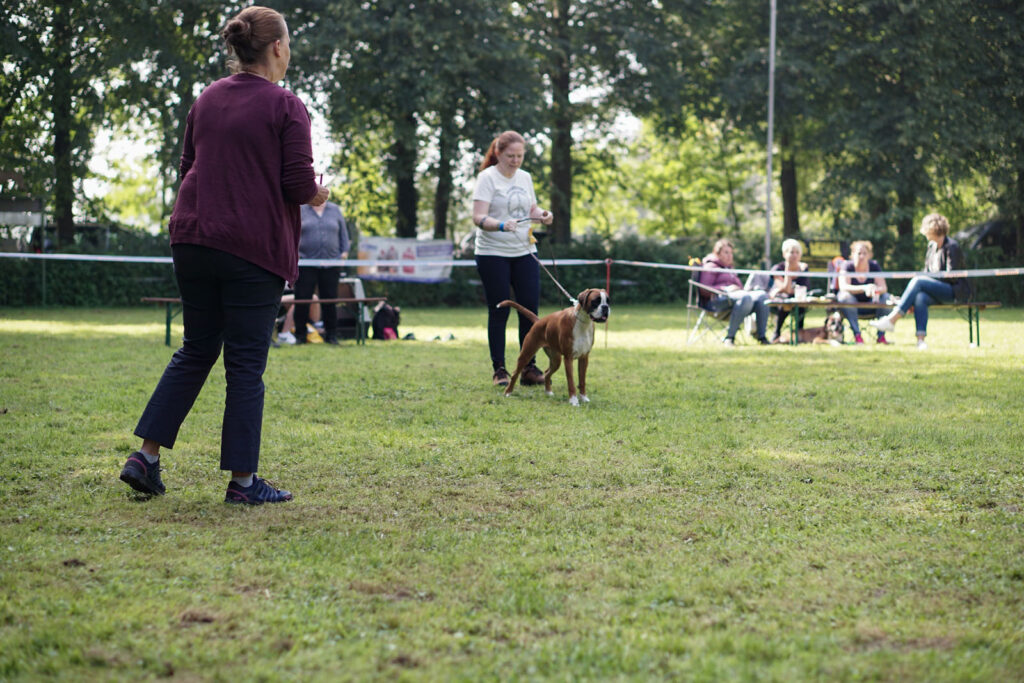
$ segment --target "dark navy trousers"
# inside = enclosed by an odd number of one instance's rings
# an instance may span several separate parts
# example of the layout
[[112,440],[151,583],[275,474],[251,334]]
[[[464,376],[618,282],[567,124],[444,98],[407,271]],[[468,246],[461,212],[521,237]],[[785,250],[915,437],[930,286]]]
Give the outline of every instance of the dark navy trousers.
[[262,378],[266,365],[273,327],[279,307],[284,284],[283,279],[258,266],[225,252],[201,246],[180,244],[172,247],[175,276],[183,305],[184,340],[165,370],[135,429],[136,436],[156,441],[165,448],[173,448],[179,431],[223,348],[226,390],[221,439],[220,469],[255,473],[258,468],[265,389]]

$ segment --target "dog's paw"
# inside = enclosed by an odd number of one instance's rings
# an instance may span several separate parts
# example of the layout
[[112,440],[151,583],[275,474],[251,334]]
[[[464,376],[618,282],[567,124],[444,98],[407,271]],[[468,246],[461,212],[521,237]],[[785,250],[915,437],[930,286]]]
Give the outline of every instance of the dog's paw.
[[589,403],[591,401],[590,400],[587,396],[583,394],[579,394],[579,398],[581,402],[585,403]]
[[578,396],[574,395],[569,398],[569,404],[573,406],[579,406],[580,402]]

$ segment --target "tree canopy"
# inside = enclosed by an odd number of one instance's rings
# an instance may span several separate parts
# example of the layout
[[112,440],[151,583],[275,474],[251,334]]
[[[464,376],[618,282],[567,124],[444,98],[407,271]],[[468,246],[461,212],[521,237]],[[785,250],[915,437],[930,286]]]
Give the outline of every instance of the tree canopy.
[[[530,0],[496,4],[462,0],[368,0],[358,3],[323,0],[286,0],[279,5],[293,33],[293,65],[286,82],[327,121],[336,146],[336,192],[366,230],[391,234],[455,237],[466,212],[461,207],[485,146],[502,129],[519,129],[541,155],[528,160],[541,200],[555,212],[554,238],[561,242],[586,229],[613,237],[625,230],[668,237],[753,230],[764,196],[756,190],[764,156],[769,4],[761,0]],[[965,220],[1002,215],[1024,229],[1024,5],[1014,0],[860,0],[780,4],[778,24],[776,138],[782,161],[779,182],[785,234],[814,229],[894,241],[912,239],[914,219],[936,206],[954,205]],[[130,123],[153,130],[158,185],[130,184],[151,191],[163,217],[173,197],[184,116],[203,86],[226,73],[218,30],[242,5],[188,0],[158,2],[13,0],[0,8],[0,171],[25,178],[27,189],[4,180],[0,192],[43,196],[64,240],[73,228],[74,214],[92,211],[81,199],[95,131]],[[622,117],[639,122],[633,139],[618,137]]]

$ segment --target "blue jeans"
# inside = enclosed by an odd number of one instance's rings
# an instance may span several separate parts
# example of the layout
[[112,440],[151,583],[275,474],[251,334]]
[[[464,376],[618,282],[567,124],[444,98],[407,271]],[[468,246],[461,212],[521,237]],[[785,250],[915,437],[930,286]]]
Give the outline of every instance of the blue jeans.
[[262,380],[284,283],[282,278],[240,258],[219,250],[195,245],[181,244],[172,247],[174,271],[182,301],[184,332],[183,342],[167,366],[135,429],[135,436],[155,441],[165,448],[173,448],[180,427],[193,405],[223,347],[226,388],[221,439],[220,469],[244,472],[258,472],[265,387]]
[[[842,308],[841,311],[846,318],[855,337],[859,336],[861,332],[858,321],[859,310],[856,308]],[[870,297],[843,291],[837,295],[837,301],[841,303],[847,304],[866,303],[871,301]],[[882,317],[885,313],[885,309],[862,309],[869,314],[874,313],[875,318]],[[890,298],[889,294],[886,292],[879,295],[879,303],[887,303]],[[879,337],[885,333],[879,332]]]
[[928,319],[928,306],[932,304],[952,303],[955,299],[952,285],[926,276],[916,276],[911,280],[902,296],[899,311],[905,315],[911,306],[914,308],[917,336],[925,337]]
[[[497,304],[511,297],[511,290],[515,291],[515,300],[535,314],[539,309],[540,282],[538,261],[530,254],[518,257],[510,257],[483,255],[476,255],[477,269],[483,285],[488,311],[488,338],[490,355],[494,370],[505,366],[505,344],[507,323],[511,308],[497,308]],[[518,313],[520,346],[534,323]]]
[[709,301],[706,307],[709,311],[716,313],[720,312],[731,306],[731,311],[728,331],[726,336],[729,340],[734,338],[744,318],[752,312],[756,314],[757,338],[761,339],[765,337],[768,316],[767,293],[760,290],[746,290],[736,289],[728,292]]

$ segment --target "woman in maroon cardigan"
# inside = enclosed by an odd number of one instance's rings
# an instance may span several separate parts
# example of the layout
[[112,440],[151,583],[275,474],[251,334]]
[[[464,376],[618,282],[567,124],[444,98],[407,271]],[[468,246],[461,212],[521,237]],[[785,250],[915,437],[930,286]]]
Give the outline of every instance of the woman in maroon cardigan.
[[194,103],[187,120],[180,171],[182,181],[169,224],[175,275],[183,306],[184,337],[157,386],[135,430],[143,445],[127,459],[119,478],[140,492],[158,496],[166,492],[160,476],[159,448],[173,448],[179,429],[223,348],[226,383],[220,465],[232,475],[226,492],[226,502],[254,504],[291,500],[292,494],[275,488],[255,474],[258,470],[264,393],[263,374],[284,283],[296,280],[300,204],[322,205],[329,192],[314,181],[309,116],[301,100],[275,83],[284,77],[290,60],[290,40],[284,18],[274,10],[256,6],[244,9],[222,31],[234,74],[208,86]]

